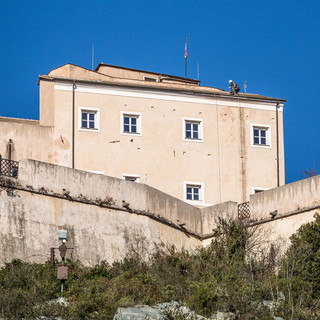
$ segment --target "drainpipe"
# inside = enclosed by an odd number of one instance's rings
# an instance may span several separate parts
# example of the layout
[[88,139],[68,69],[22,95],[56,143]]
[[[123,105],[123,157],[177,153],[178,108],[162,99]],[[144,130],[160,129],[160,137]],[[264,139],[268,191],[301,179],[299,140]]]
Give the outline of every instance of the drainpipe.
[[279,103],[277,100],[276,111],[276,138],[277,156],[277,187],[281,186],[280,185],[280,181],[279,164],[279,124],[278,115]]
[[72,169],[76,168],[75,167],[75,159],[74,155],[75,151],[75,91],[76,85],[75,81],[73,81],[72,88]]
[[13,140],[11,139],[9,139],[9,141],[7,145],[8,153],[8,158],[11,162],[12,158],[12,148]]

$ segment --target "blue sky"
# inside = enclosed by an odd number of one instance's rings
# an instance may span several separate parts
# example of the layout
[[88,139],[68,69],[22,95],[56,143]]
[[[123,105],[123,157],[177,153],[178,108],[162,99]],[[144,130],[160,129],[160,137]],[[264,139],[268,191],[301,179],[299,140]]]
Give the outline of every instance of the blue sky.
[[319,33],[320,29],[320,1],[255,0],[249,1],[218,0],[204,1],[94,1],[43,1],[7,1],[1,3],[0,22],[1,57],[0,116],[39,119],[39,96],[37,82],[39,74],[46,74],[52,69],[69,62],[91,69],[92,43],[95,47],[95,66],[100,62],[170,74],[184,76],[184,36],[188,35],[188,77],[197,78],[197,63],[199,63],[201,84],[226,89],[230,78],[242,85],[247,80],[248,92],[286,99],[284,114],[286,170],[286,183],[301,179],[303,170],[315,168],[320,171],[319,121],[320,117],[319,95],[320,51]]

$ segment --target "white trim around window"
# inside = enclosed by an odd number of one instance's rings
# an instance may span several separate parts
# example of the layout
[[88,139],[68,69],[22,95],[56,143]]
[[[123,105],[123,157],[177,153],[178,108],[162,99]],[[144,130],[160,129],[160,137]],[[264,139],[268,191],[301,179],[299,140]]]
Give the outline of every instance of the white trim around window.
[[139,183],[140,181],[140,176],[136,174],[122,174],[122,179],[125,180]]
[[78,130],[82,131],[95,132],[100,132],[100,110],[99,108],[95,108],[79,107],[78,110]]
[[271,127],[270,125],[260,124],[251,124],[250,129],[251,141],[251,145],[252,147],[265,148],[271,148]]
[[97,174],[104,175],[104,171],[99,171],[91,170],[87,170],[87,172]]
[[139,136],[143,135],[142,134],[142,117],[141,113],[126,111],[121,111],[120,120],[121,126],[120,130],[122,135]]
[[204,205],[204,183],[202,182],[196,182],[184,181],[183,187],[184,191],[184,201],[190,204],[195,205]]
[[256,194],[260,192],[262,192],[268,190],[268,188],[260,187],[252,187],[252,194]]
[[145,81],[154,82],[158,82],[158,78],[156,77],[157,78],[150,76],[143,76],[143,80]]
[[203,142],[203,119],[191,118],[183,118],[182,121],[182,136],[184,141],[201,142]]

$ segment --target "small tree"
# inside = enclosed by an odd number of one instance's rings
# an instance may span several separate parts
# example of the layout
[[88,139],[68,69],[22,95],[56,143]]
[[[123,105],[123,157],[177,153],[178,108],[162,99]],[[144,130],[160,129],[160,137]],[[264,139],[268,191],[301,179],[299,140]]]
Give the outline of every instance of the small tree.
[[314,167],[310,170],[311,169],[306,169],[302,171],[303,178],[307,178],[318,175],[319,173]]
[[291,315],[291,319],[319,319],[320,315],[319,306],[320,300],[320,216],[317,212],[315,216],[315,221],[302,225],[296,233],[290,237],[291,244],[286,254],[282,264],[281,275],[283,286],[287,294],[286,306],[290,311]]

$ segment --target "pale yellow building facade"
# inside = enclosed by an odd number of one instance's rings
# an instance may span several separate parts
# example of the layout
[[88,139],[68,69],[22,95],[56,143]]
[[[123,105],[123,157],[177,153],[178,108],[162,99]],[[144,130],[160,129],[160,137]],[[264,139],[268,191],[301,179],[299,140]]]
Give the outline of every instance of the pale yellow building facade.
[[0,133],[2,138],[0,148],[1,157],[8,157],[8,141],[12,139],[12,160],[19,160],[29,158],[77,169],[99,173],[109,176],[126,179],[146,184],[194,205],[207,206],[230,200],[240,203],[249,200],[250,194],[284,184],[283,107],[285,100],[244,93],[234,96],[223,90],[200,86],[200,81],[104,64],[99,64],[94,72],[71,64],[67,64],[39,77],[40,95],[40,121],[0,118]]

